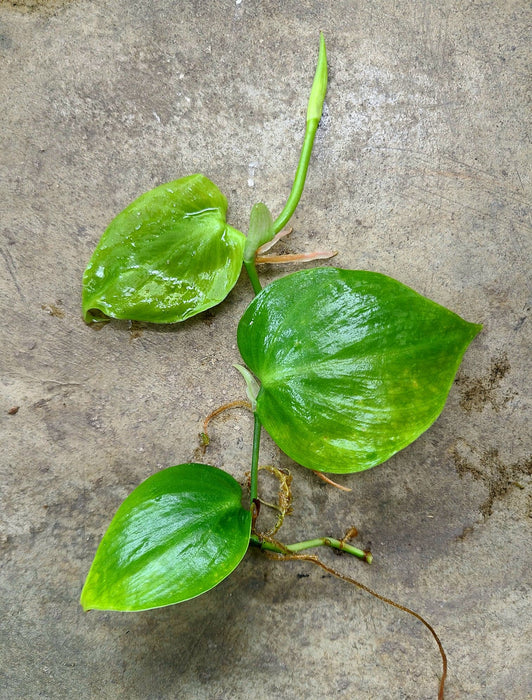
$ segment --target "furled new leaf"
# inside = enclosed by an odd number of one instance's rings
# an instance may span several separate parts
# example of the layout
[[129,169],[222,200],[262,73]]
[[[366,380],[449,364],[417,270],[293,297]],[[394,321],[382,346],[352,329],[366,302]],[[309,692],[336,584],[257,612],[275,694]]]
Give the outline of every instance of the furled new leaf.
[[339,473],[360,471],[381,463],[414,440],[433,423],[442,409],[464,352],[480,328],[420,295],[397,281],[379,273],[323,268],[294,273],[269,284],[250,304],[239,324],[238,345],[244,361],[262,383],[255,408],[264,426],[281,449],[298,463],[315,470]]
[[82,301],[83,314],[86,321],[102,320],[98,312],[114,318],[163,323],[182,321],[221,302],[236,283],[242,266],[245,235],[226,224],[227,200],[215,185],[202,175],[197,174],[164,184],[142,195],[119,214],[105,231],[84,273]]
[[235,479],[222,470],[204,464],[181,464],[154,474],[136,488],[120,506],[100,544],[83,589],[80,599],[84,609],[135,611],[165,606],[192,598],[214,587],[234,570],[243,557],[248,547],[251,529],[251,514],[241,506],[242,491]]

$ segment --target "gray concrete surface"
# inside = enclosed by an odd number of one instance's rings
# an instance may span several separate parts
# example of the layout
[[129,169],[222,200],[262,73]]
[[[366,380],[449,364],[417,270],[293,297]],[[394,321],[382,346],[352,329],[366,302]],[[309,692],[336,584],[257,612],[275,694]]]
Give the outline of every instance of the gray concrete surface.
[[[387,272],[485,328],[468,351],[442,416],[425,435],[382,467],[341,479],[353,492],[341,494],[291,462],[265,437],[261,461],[292,468],[296,511],[284,529],[284,541],[360,528],[359,544],[373,548],[373,566],[325,552],[324,560],[425,615],[438,630],[449,657],[448,698],[525,699],[532,691],[529,674],[529,438],[526,389],[529,332],[527,278],[530,249],[530,4],[524,0],[415,2],[257,0],[157,2],[1,0],[0,5],[0,261],[2,294],[0,512],[0,697],[5,698],[273,698],[434,698],[441,665],[433,640],[417,622],[303,562],[275,563],[251,551],[237,571],[213,592],[179,606],[140,614],[83,613],[77,599],[99,540],[119,503],[140,481],[158,469],[197,458],[197,436],[203,417],[217,405],[243,396],[243,383],[230,365],[239,359],[234,329],[252,294],[244,275],[224,305],[180,326],[162,328],[113,322],[96,332],[80,320],[80,279],[91,252],[109,220],[139,194],[161,182],[201,170],[229,196],[231,224],[245,229],[251,204],[261,199],[278,213],[288,193],[298,155],[320,28],[326,33],[331,81],[306,188],[285,252],[331,246],[341,251],[333,264]],[[213,424],[212,443],[203,459],[243,478],[250,456],[251,420],[237,411]],[[270,268],[262,273],[266,281],[283,272]]]

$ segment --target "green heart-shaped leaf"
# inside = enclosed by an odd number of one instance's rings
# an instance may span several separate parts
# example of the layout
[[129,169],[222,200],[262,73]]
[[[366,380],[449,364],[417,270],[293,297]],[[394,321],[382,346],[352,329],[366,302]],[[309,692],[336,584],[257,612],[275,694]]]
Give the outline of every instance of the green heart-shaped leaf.
[[215,185],[202,175],[197,174],[164,184],[142,195],[119,214],[105,231],[84,273],[82,303],[84,319],[88,322],[100,319],[95,310],[114,318],[164,323],[182,321],[221,302],[236,283],[242,266],[245,235],[226,224],[227,200]]
[[81,595],[81,603],[85,609],[136,611],[174,604],[197,596],[215,586],[232,572],[243,558],[249,543],[251,528],[251,514],[241,506],[242,491],[237,481],[224,471],[211,466],[199,464],[181,464],[154,474],[136,488],[120,506],[99,546]]
[[397,281],[379,273],[323,268],[294,273],[270,284],[250,304],[239,324],[238,343],[242,358],[262,383],[255,407],[260,420],[279,447],[295,461],[314,470],[339,473],[360,471],[381,463],[409,444],[431,425],[442,409],[464,352],[481,327],[467,322],[452,312],[423,297]]

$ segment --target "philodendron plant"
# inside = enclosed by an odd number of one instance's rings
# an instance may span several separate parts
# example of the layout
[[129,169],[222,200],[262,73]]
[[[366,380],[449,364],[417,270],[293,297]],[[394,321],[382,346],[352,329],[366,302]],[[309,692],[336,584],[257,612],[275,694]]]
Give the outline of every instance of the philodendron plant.
[[[327,63],[323,35],[309,102],[304,142],[292,190],[282,213],[275,220],[262,202],[252,207],[248,236],[226,223],[227,200],[217,187],[200,173],[166,183],[140,196],[113,220],[100,240],[84,274],[82,305],[85,322],[93,324],[111,318],[160,323],[178,323],[222,302],[236,283],[243,265],[247,270],[256,295],[238,324],[238,346],[245,366],[236,365],[243,375],[254,421],[248,507],[242,506],[242,488],[232,475],[206,464],[181,464],[155,473],[134,490],[120,506],[100,544],[80,597],[84,609],[138,611],[178,603],[209,591],[236,568],[251,543],[285,558],[305,558],[367,590],[365,586],[326,567],[319,559],[300,552],[321,545],[337,548],[370,562],[372,555],[351,545],[347,540],[327,537],[286,545],[257,529],[260,432],[262,425],[284,452],[298,464],[318,472],[349,474],[377,466],[413,441],[432,424],[442,410],[464,352],[480,328],[384,274],[324,267],[294,272],[262,288],[255,268],[258,262],[282,262],[328,256],[325,252],[299,256],[263,255],[278,240],[299,202],[326,91]],[[418,614],[412,613],[428,627],[439,644],[444,666],[439,691],[442,698],[446,668],[445,655],[435,632]],[[276,469],[284,493],[289,492],[289,479]],[[287,495],[280,520],[289,507]],[[377,596],[403,610],[410,610]]]

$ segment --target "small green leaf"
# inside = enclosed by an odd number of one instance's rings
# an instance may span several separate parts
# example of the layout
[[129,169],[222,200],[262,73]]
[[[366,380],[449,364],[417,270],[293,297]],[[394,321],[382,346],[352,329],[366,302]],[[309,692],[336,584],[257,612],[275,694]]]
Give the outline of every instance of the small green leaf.
[[256,406],[256,399],[260,389],[260,387],[258,383],[248,369],[238,364],[234,364],[233,367],[238,370],[244,379],[246,384],[246,394],[250,402],[252,411],[255,412]]
[[325,41],[323,33],[320,33],[320,43],[318,60],[312,87],[307,110],[307,121],[320,121],[322,114],[324,101],[327,88],[328,77],[327,66],[327,59]]
[[244,361],[261,382],[256,411],[263,425],[280,448],[295,461],[314,470],[339,473],[360,471],[381,463],[409,444],[430,426],[442,410],[463,354],[482,326],[469,323],[450,311],[423,297],[397,281],[379,273],[323,268],[294,273],[269,284],[250,304],[239,324],[238,345]]
[[136,488],[120,506],[99,546],[81,595],[81,603],[85,609],[136,611],[174,604],[197,596],[214,587],[235,569],[247,551],[251,530],[251,514],[241,506],[242,491],[235,479],[224,471],[211,466],[199,464],[181,464],[154,474]]
[[87,322],[101,320],[99,312],[114,318],[161,323],[172,323],[184,320],[221,302],[236,283],[242,266],[245,235],[226,224],[227,200],[215,185],[202,175],[197,174],[164,184],[142,195],[119,214],[111,223],[103,235],[84,274],[82,304],[84,318]]
[[255,259],[255,255],[259,247],[271,241],[274,237],[273,220],[270,212],[264,203],[257,203],[252,208],[250,216],[250,224],[243,257],[245,263],[253,263]]

